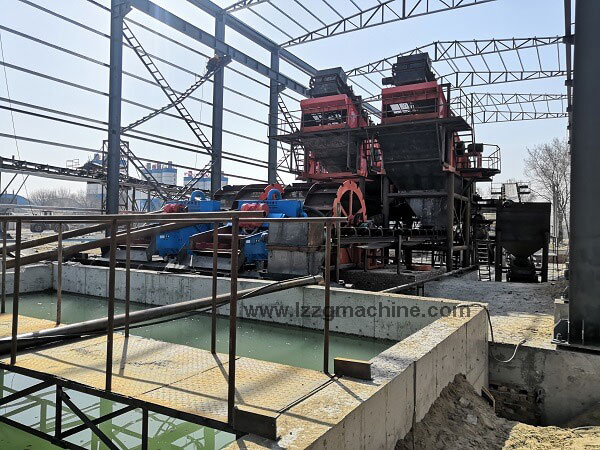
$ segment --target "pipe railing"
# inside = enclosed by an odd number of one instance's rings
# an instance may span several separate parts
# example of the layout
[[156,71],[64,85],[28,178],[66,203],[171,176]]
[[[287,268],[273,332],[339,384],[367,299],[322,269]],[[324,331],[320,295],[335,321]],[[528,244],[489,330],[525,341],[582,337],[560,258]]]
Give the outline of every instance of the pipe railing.
[[[207,307],[211,309],[211,352],[216,354],[216,311],[219,306],[229,304],[228,423],[232,426],[235,407],[237,304],[238,300],[290,288],[322,283],[323,277],[311,276],[268,285],[261,288],[237,292],[239,266],[238,254],[240,240],[239,225],[241,220],[260,218],[262,223],[289,222],[322,223],[325,235],[324,291],[323,360],[323,371],[329,374],[329,322],[331,259],[333,228],[339,230],[340,224],[348,218],[337,217],[267,218],[260,212],[223,211],[198,213],[95,215],[70,215],[40,216],[0,215],[0,222],[3,231],[1,309],[5,313],[6,283],[7,269],[14,268],[12,321],[11,338],[0,339],[0,353],[10,351],[10,365],[16,365],[18,350],[74,337],[80,337],[107,333],[105,390],[110,392],[112,388],[113,345],[115,328],[125,327],[125,338],[129,337],[130,325],[134,323],[145,322]],[[130,312],[130,296],[131,244],[134,239],[199,223],[212,223],[215,228],[213,245],[212,294],[209,298],[194,300],[141,311]],[[64,259],[77,253],[102,247],[109,248],[108,313],[106,318],[18,335],[19,319],[20,272],[23,265],[55,259],[58,265],[57,277],[62,277],[62,267]],[[232,223],[230,293],[217,295],[218,228],[220,223]],[[115,316],[116,259],[117,245],[126,244],[125,285],[125,314]],[[59,234],[22,242],[22,225],[23,221],[58,223]],[[63,247],[66,237],[77,237],[106,229],[110,230],[110,237]],[[57,249],[26,255],[21,254],[23,249],[29,249],[55,242],[59,245]],[[62,314],[62,280],[57,280],[57,302],[56,323],[60,325]],[[69,223],[88,223],[97,225],[70,232],[62,232],[62,225]],[[6,232],[9,222],[15,222],[15,243],[9,247],[6,241]],[[131,228],[134,223],[152,224],[137,228]],[[15,254],[12,260],[7,259],[9,248]],[[119,232],[119,225],[125,225],[125,232]]]

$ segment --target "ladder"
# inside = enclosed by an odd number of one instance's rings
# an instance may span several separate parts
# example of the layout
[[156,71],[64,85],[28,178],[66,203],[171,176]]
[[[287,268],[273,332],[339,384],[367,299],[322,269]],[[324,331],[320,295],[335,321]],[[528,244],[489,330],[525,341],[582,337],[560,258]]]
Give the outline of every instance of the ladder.
[[185,198],[191,194],[195,190],[195,186],[198,181],[203,178],[211,172],[212,166],[214,162],[211,160],[193,177],[191,179],[188,183],[179,189],[176,195],[176,200],[181,200]]
[[143,164],[133,153],[130,148],[128,142],[121,141],[121,152],[134,167],[149,183],[155,190],[159,197],[161,197],[165,201],[167,201],[169,197],[168,193],[164,190],[162,185],[156,179],[152,174]]
[[[202,76],[193,84],[173,101],[167,105],[154,111],[138,120],[122,128],[120,132],[126,132],[134,128],[159,115],[173,107],[177,107],[204,83],[209,80],[212,75],[226,65],[231,61],[231,57],[225,57],[221,58],[212,58],[207,65],[206,73]],[[200,138],[202,144],[205,148],[210,151],[210,148],[206,148],[205,143],[202,143],[202,139]]]
[[[297,144],[291,144],[289,149],[284,148],[281,144],[279,144],[281,151],[282,149],[283,154],[277,164],[277,168],[287,165],[290,172],[300,172],[304,165],[304,150],[302,146]],[[282,115],[285,122],[292,133],[298,133],[299,129],[280,94],[278,96],[278,108]]]
[[477,241],[477,259],[479,278],[480,281],[491,281],[491,270],[489,256],[489,241],[485,240],[486,241]]
[[151,75],[176,109],[198,139],[202,147],[210,153],[212,153],[212,147],[210,142],[196,121],[192,117],[177,94],[171,87],[133,33],[125,22],[123,25],[123,34],[126,40],[131,47],[145,66]]

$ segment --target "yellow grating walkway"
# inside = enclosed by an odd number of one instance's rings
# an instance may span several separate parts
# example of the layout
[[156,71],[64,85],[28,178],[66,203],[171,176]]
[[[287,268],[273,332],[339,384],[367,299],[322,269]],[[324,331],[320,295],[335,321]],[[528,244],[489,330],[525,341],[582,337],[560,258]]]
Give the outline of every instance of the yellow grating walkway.
[[[123,334],[116,333],[114,337],[113,384],[113,393],[161,407],[225,423],[227,422],[227,354],[214,355],[205,350],[133,336],[126,339]],[[278,412],[330,380],[327,375],[316,371],[242,357],[236,359],[236,405],[245,405],[271,412]],[[17,367],[79,383],[102,391],[105,386],[106,336],[69,343],[55,347],[21,352],[17,359]],[[19,322],[19,329],[25,331],[29,318],[23,317]],[[0,364],[8,365],[9,357],[0,360]],[[49,321],[41,321],[46,329]],[[10,335],[10,322],[7,331]]]
[[[55,322],[50,320],[38,319],[19,315],[18,326],[18,334],[33,332],[55,327]],[[4,313],[6,314],[0,314],[0,338],[10,337],[12,330],[12,314]]]

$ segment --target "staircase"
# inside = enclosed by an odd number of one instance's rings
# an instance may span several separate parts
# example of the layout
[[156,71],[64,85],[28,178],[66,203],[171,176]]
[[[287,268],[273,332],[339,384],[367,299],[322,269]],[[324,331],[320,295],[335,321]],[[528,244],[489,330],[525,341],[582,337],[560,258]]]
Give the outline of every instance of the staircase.
[[198,181],[203,178],[211,172],[213,161],[209,161],[201,170],[197,172],[195,176],[187,183],[179,189],[176,195],[176,200],[183,200],[188,196],[195,190],[195,186]]
[[[291,144],[289,149],[284,148],[280,142],[279,146],[283,153],[283,155],[277,163],[277,169],[287,164],[287,168],[293,173],[300,173],[304,166],[304,150],[302,146]],[[278,97],[278,108],[284,119],[284,125],[288,126],[291,133],[295,133],[299,132],[299,129],[280,94]]]
[[181,116],[198,139],[202,147],[210,153],[212,153],[212,147],[210,142],[198,124],[193,118],[182,102],[177,94],[171,87],[161,73],[150,57],[145,51],[126,23],[124,23],[123,34],[126,40],[146,67],[151,75],[170,101],[172,106],[175,107]]
[[148,181],[151,186],[153,186],[157,194],[162,200],[167,201],[169,197],[169,193],[164,190],[162,185],[156,179],[152,174],[143,164],[133,153],[130,148],[128,142],[121,141],[121,152],[140,174],[142,176]]
[[477,241],[477,259],[479,278],[480,281],[491,281],[491,269],[489,257],[489,241]]

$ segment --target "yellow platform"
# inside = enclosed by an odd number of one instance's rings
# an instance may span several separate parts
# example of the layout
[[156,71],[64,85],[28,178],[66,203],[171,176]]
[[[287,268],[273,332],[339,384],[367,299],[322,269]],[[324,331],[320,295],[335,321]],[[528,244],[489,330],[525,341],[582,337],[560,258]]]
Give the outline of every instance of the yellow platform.
[[[114,333],[114,347],[112,392],[135,400],[223,423],[227,423],[227,388],[228,356],[223,354],[214,355],[205,350],[133,336],[126,339],[122,333]],[[236,358],[236,405],[244,405],[274,413],[281,412],[296,401],[304,397],[330,380],[329,376],[317,371],[241,357]],[[105,389],[106,335],[53,347],[19,352],[16,367],[46,376],[50,375],[98,390]],[[33,331],[54,326],[54,322],[20,317],[19,332]],[[10,336],[10,319],[4,326],[4,317],[0,316],[0,335]],[[8,365],[9,357],[0,360],[1,365]]]

